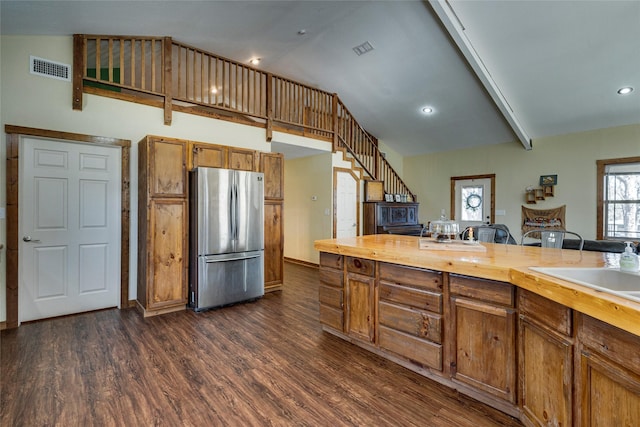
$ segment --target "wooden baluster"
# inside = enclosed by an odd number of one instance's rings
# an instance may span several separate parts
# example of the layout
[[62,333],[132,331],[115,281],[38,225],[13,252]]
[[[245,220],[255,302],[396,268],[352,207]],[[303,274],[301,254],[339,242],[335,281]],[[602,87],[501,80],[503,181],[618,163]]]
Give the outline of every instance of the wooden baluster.
[[141,89],[146,89],[146,60],[147,62],[146,55],[146,45],[147,41],[143,39],[140,41],[141,47],[141,58],[140,62],[141,70],[141,81],[140,85]]
[[136,41],[133,37],[131,40],[130,59],[131,69],[131,73],[130,77],[131,77],[130,85],[135,88],[135,83],[136,79],[135,74],[135,51]]

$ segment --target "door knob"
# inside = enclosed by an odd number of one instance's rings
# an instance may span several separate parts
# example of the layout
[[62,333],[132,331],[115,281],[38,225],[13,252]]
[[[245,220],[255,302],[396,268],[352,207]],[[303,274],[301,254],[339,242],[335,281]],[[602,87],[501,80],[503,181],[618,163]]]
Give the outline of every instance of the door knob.
[[31,236],[30,236],[27,235],[23,237],[23,241],[26,242],[40,243],[42,241],[38,240],[32,240]]

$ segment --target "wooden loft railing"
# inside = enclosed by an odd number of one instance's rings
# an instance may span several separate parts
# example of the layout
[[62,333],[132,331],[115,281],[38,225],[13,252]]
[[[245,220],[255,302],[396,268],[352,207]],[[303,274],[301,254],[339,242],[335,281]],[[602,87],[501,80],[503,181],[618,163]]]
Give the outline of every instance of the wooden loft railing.
[[410,194],[415,201],[415,196],[385,159],[372,139],[335,94],[320,90],[175,41],[169,37],[74,35],[74,50],[73,109],[82,110],[82,93],[91,93],[164,108],[164,123],[170,126],[173,110],[234,121],[248,125],[265,127],[269,142],[274,130],[302,135],[332,142],[335,149],[343,147],[349,152],[372,179],[385,182],[385,192],[395,194]]

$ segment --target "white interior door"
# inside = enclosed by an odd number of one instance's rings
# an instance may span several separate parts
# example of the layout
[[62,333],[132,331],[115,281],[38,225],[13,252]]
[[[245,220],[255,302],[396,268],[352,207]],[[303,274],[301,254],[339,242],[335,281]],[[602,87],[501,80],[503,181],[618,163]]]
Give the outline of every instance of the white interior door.
[[119,306],[120,290],[120,167],[120,148],[24,137],[21,141],[19,188],[19,229],[21,239],[19,249],[19,321],[27,321],[111,307]]
[[358,229],[358,188],[359,182],[351,172],[337,171],[336,176],[335,190],[336,194],[336,238],[347,237],[356,237]]
[[492,178],[477,178],[475,179],[461,179],[455,181],[455,194],[453,195],[455,203],[455,209],[454,220],[460,224],[461,231],[467,227],[490,223],[493,215],[491,211],[492,189]]

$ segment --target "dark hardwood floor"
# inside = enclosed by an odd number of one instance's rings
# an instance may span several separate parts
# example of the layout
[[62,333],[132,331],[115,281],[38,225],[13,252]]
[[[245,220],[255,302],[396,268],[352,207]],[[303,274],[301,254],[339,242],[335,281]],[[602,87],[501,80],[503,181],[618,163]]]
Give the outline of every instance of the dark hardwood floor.
[[202,313],[186,311],[145,319],[135,310],[108,310],[25,324],[16,330],[2,330],[0,348],[1,358],[0,425],[5,426],[311,426],[522,426],[516,420],[410,371],[322,331],[318,319],[318,269],[286,263],[284,291],[264,296],[260,301]]

